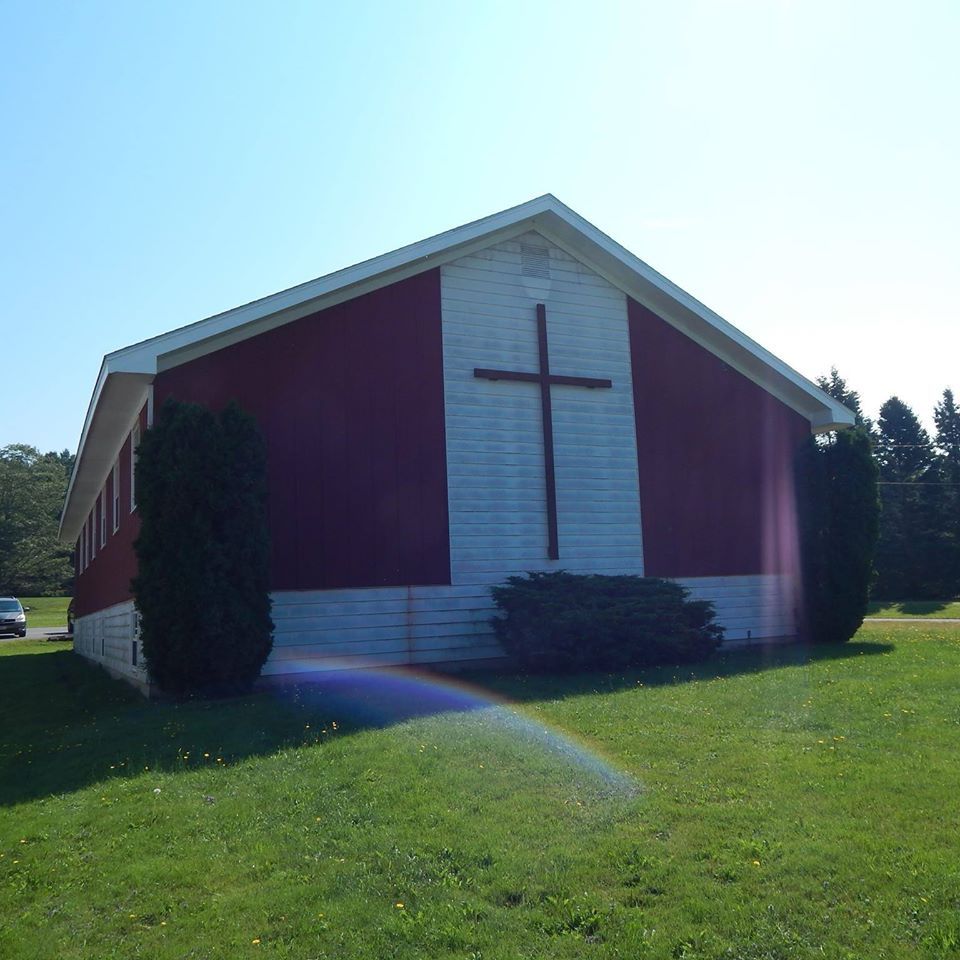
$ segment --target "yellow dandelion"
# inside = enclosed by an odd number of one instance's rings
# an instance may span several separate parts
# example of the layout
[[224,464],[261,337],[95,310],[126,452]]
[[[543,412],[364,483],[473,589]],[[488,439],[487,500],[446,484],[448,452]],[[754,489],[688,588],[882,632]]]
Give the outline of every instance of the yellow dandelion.
[[752,863],[755,866],[760,866],[761,864],[759,860],[753,860]]
[[261,941],[260,938],[255,938],[251,941],[253,945],[259,945]]
[[394,906],[398,909],[404,909],[404,903],[400,902],[397,902]]
[[205,752],[203,755],[204,758],[209,758],[210,756],[210,754]]

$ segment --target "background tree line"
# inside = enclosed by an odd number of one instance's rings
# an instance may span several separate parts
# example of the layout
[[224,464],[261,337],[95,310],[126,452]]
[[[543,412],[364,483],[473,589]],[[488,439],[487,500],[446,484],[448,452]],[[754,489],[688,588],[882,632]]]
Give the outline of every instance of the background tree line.
[[75,458],[69,451],[42,453],[34,447],[22,443],[0,447],[0,595],[29,596],[57,596],[71,593],[73,577],[72,549],[60,543],[57,537],[61,509]]
[[869,435],[878,470],[881,511],[872,596],[882,600],[943,599],[960,596],[960,412],[952,390],[946,388],[934,410],[935,434],[931,437],[908,405],[894,395],[883,404],[876,423],[863,416],[858,392],[851,390],[833,367],[828,377],[817,378],[819,386],[854,412],[858,423]]

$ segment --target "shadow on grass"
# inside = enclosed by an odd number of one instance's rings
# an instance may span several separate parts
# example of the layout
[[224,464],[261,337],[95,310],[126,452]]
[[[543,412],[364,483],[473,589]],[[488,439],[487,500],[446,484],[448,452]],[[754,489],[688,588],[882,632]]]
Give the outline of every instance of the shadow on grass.
[[536,677],[488,672],[454,676],[397,669],[332,672],[293,684],[277,685],[249,696],[219,701],[151,702],[67,649],[41,655],[11,654],[0,658],[0,806],[66,793],[101,781],[153,771],[185,770],[274,753],[279,749],[316,742],[318,738],[343,735],[446,712],[482,709],[494,704],[564,698],[636,687],[639,678],[648,686],[747,674],[823,661],[884,654],[894,649],[891,644],[859,642],[833,646],[790,645],[723,653],[704,663],[615,674],[601,673]]
[[893,609],[906,616],[925,616],[944,611],[956,601],[946,600],[921,600],[913,601],[905,600],[903,601],[878,601],[872,602],[868,605],[867,616],[872,616],[882,610]]

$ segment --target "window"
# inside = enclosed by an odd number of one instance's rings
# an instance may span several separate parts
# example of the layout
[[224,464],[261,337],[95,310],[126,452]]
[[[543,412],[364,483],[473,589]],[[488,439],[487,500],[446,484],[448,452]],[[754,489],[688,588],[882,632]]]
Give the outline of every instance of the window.
[[138,419],[133,428],[130,435],[130,511],[132,512],[136,509],[135,482],[136,451],[139,445],[140,439],[140,424]]
[[96,524],[95,520],[96,510],[96,503],[88,519],[89,528],[88,539],[91,561],[96,557]]
[[81,572],[85,569],[87,564],[86,541],[86,523],[81,531],[80,544],[80,568]]
[[99,498],[99,516],[100,528],[99,532],[100,540],[100,548],[105,547],[107,536],[107,521],[106,514],[107,508],[106,487],[105,485]]
[[118,531],[120,523],[120,499],[119,476],[119,458],[114,463],[112,470],[112,485],[113,513],[112,528],[114,534]]

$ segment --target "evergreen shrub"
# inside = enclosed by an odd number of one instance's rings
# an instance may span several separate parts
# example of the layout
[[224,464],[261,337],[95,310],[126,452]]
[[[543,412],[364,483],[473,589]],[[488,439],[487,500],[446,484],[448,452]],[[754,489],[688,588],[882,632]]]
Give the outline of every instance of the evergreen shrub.
[[492,620],[497,637],[505,649],[524,668],[533,671],[615,670],[706,659],[722,640],[723,630],[715,623],[713,605],[706,601],[690,601],[685,587],[668,580],[633,576],[579,575],[562,571],[546,573],[534,572],[508,578],[507,585],[492,587],[492,596],[500,614]]
[[155,425],[143,434],[136,462],[136,498],[142,526],[135,547],[139,569],[132,586],[140,619],[141,646],[151,680],[168,693],[179,696],[195,694],[226,695],[247,691],[259,674],[272,646],[269,591],[269,544],[266,511],[266,450],[254,420],[232,404],[217,415],[198,405],[167,400],[159,412]]
[[800,449],[797,460],[796,479],[803,588],[804,633],[807,639],[817,642],[838,643],[848,641],[861,626],[866,613],[879,525],[878,470],[873,458],[869,436],[861,427],[838,432],[826,443],[810,437]]

